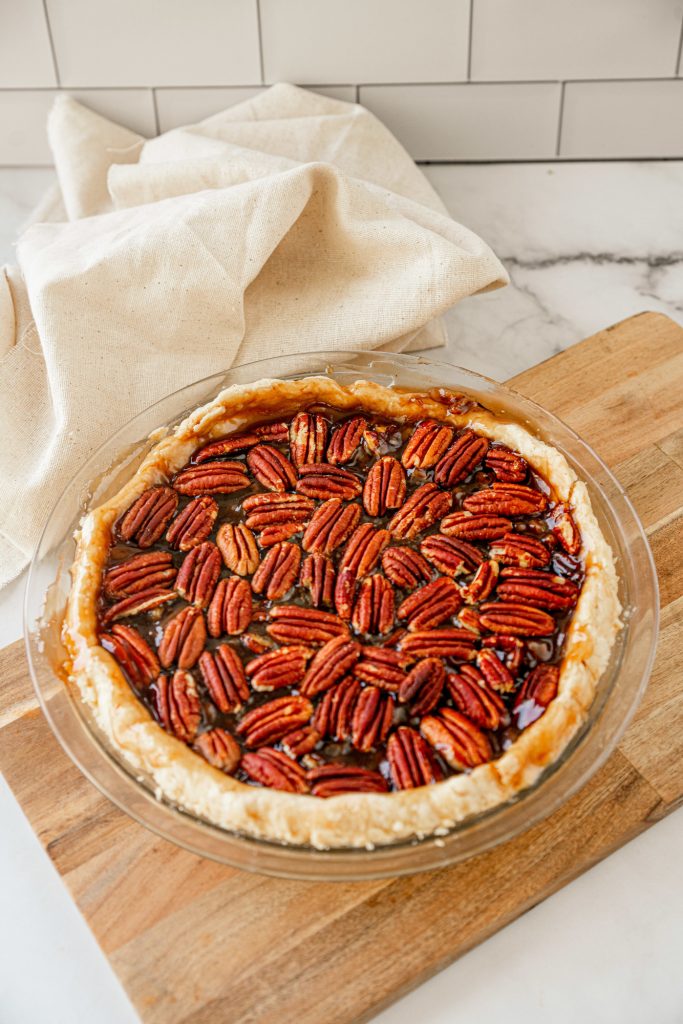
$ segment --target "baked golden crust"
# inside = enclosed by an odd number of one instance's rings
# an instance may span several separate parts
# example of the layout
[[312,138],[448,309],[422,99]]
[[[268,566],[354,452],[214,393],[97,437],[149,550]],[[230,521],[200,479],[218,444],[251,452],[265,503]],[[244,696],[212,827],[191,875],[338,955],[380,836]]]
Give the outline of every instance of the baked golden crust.
[[[324,376],[293,381],[263,380],[251,385],[228,388],[156,443],[136,472],[114,497],[88,514],[81,525],[64,633],[72,659],[72,678],[105,736],[133,770],[148,775],[165,799],[221,827],[257,837],[319,848],[366,847],[444,831],[468,816],[494,807],[531,785],[547,765],[558,758],[585,719],[620,626],[616,575],[612,554],[593,513],[587,491],[561,454],[516,423],[478,408],[463,413],[424,394],[398,391],[364,380],[345,387]],[[141,492],[155,484],[166,483],[199,446],[273,415],[286,416],[317,402],[345,411],[363,410],[391,418],[415,420],[431,416],[461,429],[466,426],[517,451],[551,484],[559,500],[570,505],[582,538],[586,576],[567,635],[557,695],[544,713],[496,760],[430,786],[389,793],[351,793],[325,799],[248,786],[212,767],[182,742],[163,731],[133,693],[115,659],[98,644],[97,601],[115,522]]]

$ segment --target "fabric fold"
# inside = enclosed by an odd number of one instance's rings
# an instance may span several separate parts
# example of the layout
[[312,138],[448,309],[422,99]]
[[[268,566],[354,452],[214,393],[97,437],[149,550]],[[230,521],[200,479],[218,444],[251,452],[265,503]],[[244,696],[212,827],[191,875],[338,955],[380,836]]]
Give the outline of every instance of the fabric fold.
[[361,349],[412,350],[443,343],[442,313],[463,297],[505,284],[508,276],[483,240],[448,216],[431,186],[387,129],[363,108],[282,84],[205,121],[146,141],[63,96],[55,102],[49,130],[67,220],[33,224],[18,242],[21,277],[15,269],[0,280],[0,414],[8,441],[0,455],[0,585],[12,579],[28,558],[55,497],[96,446],[125,421],[171,391],[240,362],[287,353]]

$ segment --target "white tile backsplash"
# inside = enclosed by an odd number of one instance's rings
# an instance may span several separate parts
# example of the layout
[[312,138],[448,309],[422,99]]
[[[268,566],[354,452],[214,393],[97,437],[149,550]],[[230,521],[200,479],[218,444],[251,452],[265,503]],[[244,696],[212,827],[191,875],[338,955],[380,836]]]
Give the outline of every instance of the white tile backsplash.
[[1,26],[0,33],[0,88],[42,87],[57,85],[47,25],[42,0],[4,0],[0,5]]
[[61,85],[70,87],[111,86],[153,86],[257,84],[261,82],[257,8],[256,0],[101,0],[46,0]]
[[204,88],[159,88],[155,90],[160,132],[164,132],[185,125],[194,123],[253,97],[261,91],[263,87],[250,87]]
[[[161,88],[155,89],[160,131],[166,131],[184,125],[194,123],[250,98],[262,91],[266,86],[250,87],[204,88]],[[356,86],[310,86],[311,90],[316,92],[352,103],[356,103]]]
[[52,161],[46,133],[46,119],[55,94],[52,90],[0,90],[0,164],[9,165],[50,165]]
[[272,82],[285,80],[303,83],[373,83],[454,81],[466,79],[469,24],[469,0],[260,0],[261,25],[265,81]]
[[[681,156],[680,84],[683,79],[683,0],[93,0],[0,0],[0,163],[45,165],[51,161],[45,138],[45,117],[56,88],[66,88],[102,113],[148,135],[202,119],[253,96],[273,82],[286,80],[348,102],[365,101],[403,140],[415,157],[427,161],[547,159],[555,156],[561,135],[561,158]],[[560,126],[561,95],[566,95],[564,123]]]
[[675,74],[683,10],[683,0],[473,0],[471,74],[472,80],[520,80],[589,78],[593,79],[665,77]]
[[[58,90],[0,90],[0,165],[52,165],[52,157],[47,140],[46,127],[47,117]],[[104,89],[82,90],[66,90],[85,105],[103,115],[121,123],[145,136],[156,135],[156,124],[152,91],[148,89],[133,89],[111,90]]]
[[565,157],[645,157],[654,153],[667,157],[683,157],[683,79],[666,81],[577,82],[566,84],[562,125],[560,154]]
[[360,101],[385,122],[416,160],[507,160],[549,158],[555,154],[561,88],[558,83],[511,84],[428,85],[367,86],[360,89]]

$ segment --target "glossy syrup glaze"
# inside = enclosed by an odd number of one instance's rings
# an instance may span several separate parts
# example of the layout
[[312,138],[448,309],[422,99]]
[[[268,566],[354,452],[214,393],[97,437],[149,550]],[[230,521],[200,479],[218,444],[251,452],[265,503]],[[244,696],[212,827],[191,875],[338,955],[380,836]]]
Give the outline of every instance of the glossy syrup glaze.
[[[168,485],[141,497],[116,525],[107,569],[123,567],[121,577],[106,575],[100,602],[101,644],[117,658],[135,692],[159,723],[212,763],[246,783],[326,796],[339,792],[406,788],[430,783],[497,757],[547,706],[556,693],[566,631],[584,576],[579,537],[567,507],[558,505],[548,483],[508,448],[431,420],[414,423],[385,422],[362,412],[341,415],[329,407],[311,407],[291,420],[252,427],[222,449],[213,442],[199,451]],[[255,658],[293,647],[273,690],[260,690]],[[324,505],[350,524],[338,546],[324,547],[314,527]],[[183,550],[176,550],[180,522],[191,502],[193,510],[217,514]],[[239,566],[225,524],[242,527],[272,506],[285,524],[279,535],[260,522],[239,536]],[[299,636],[283,640],[277,628],[282,606],[305,610]],[[220,694],[212,687],[206,654],[228,647]],[[308,620],[317,604],[334,636],[318,636]],[[191,606],[186,633],[174,648],[173,621]],[[276,501],[299,494],[291,526]],[[409,510],[415,492],[429,498],[427,515]],[[182,566],[200,550],[205,559],[192,576]],[[165,556],[139,570],[133,559],[156,554]],[[354,545],[368,553],[364,563],[352,558]],[[315,601],[314,566],[321,591]],[[263,494],[262,507],[248,501]]]

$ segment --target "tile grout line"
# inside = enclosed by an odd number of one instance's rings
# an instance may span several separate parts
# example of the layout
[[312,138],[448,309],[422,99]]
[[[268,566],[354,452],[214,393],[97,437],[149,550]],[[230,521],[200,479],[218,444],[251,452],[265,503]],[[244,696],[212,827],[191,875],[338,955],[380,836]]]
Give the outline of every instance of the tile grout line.
[[47,5],[47,0],[42,0],[43,9],[47,31],[53,65],[57,87],[61,89],[61,82],[59,69],[56,54],[51,25],[50,23]]
[[471,82],[472,52],[473,28],[474,8],[474,0],[469,0],[469,13],[468,36],[467,69],[467,81]]
[[674,76],[679,77],[679,72],[681,60],[681,56],[683,51],[683,19],[682,17],[680,35],[675,67],[673,72]]
[[257,28],[259,48],[259,60],[261,83],[263,85],[265,84],[264,69],[263,44],[262,33],[262,25],[260,4],[260,0],[255,0],[256,4],[257,24]]
[[[0,86],[0,92],[45,92],[59,88],[64,90],[111,91],[128,91],[152,88],[167,90],[235,89],[267,87],[268,83],[262,82],[243,83],[191,85],[153,86],[146,82],[135,85],[75,85],[65,86],[60,83],[58,86]],[[359,83],[357,88],[393,88],[412,87],[427,88],[434,86],[481,86],[545,85],[558,83],[560,79],[544,78],[543,79],[489,80],[468,81],[464,79],[449,81],[420,82],[416,81]],[[575,78],[564,80],[565,84],[596,84],[670,82],[683,83],[683,77],[676,75],[671,76],[628,78]],[[334,88],[354,85],[352,83],[338,83],[293,83],[302,88]],[[680,42],[683,49],[683,31]]]
[[156,135],[160,135],[160,124],[156,91],[156,87],[152,87],[151,91],[153,104],[153,109],[155,121],[155,125]]
[[555,156],[559,157],[560,153],[562,134],[564,110],[565,94],[565,90],[566,82],[562,81],[561,86],[559,107],[558,122],[558,126],[556,144]]

